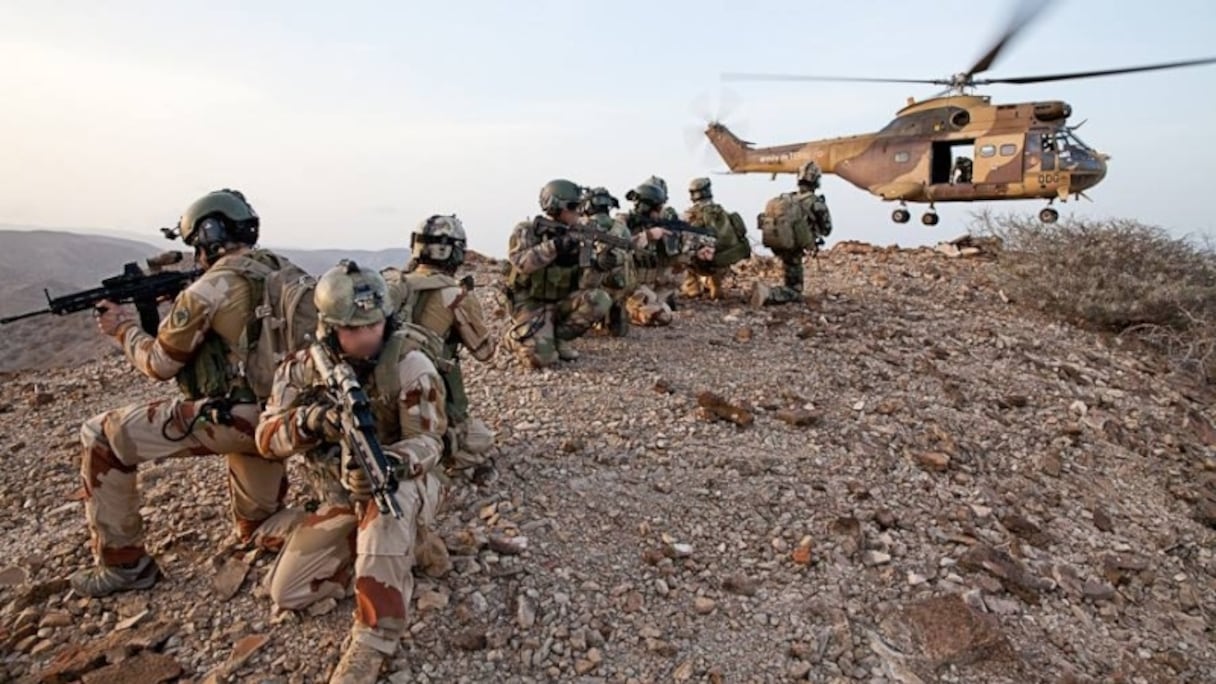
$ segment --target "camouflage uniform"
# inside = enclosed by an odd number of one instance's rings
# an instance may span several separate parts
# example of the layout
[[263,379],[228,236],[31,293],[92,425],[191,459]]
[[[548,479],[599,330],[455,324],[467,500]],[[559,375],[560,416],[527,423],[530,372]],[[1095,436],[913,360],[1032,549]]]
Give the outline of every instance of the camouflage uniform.
[[[790,250],[773,249],[774,254],[781,260],[783,268],[783,285],[769,289],[759,284],[753,295],[753,304],[781,304],[801,300],[804,283],[804,260],[807,250],[800,249]],[[812,250],[817,251],[817,245],[822,243],[822,238],[828,236],[832,229],[831,217],[824,196],[815,192],[818,187],[821,173],[815,162],[808,162],[799,173],[798,191],[791,196],[802,206],[806,216],[812,219],[811,229],[817,244]]]
[[[443,381],[429,357],[411,340],[414,329],[402,329],[388,336],[375,361],[348,360],[371,401],[376,434],[387,457],[398,464],[416,464],[420,474],[410,479],[403,475],[394,497],[404,514],[401,520],[380,512],[376,505],[351,496],[347,479],[353,471],[337,446],[327,444],[311,424],[322,379],[306,349],[288,358],[277,371],[274,388],[256,432],[258,449],[269,457],[282,459],[303,452],[307,474],[321,503],[316,513],[307,517],[290,536],[264,583],[277,608],[299,610],[325,598],[344,598],[353,589],[356,604],[350,644],[331,681],[374,682],[384,658],[393,654],[408,625],[408,607],[413,589],[412,567],[418,538],[434,520],[441,484],[432,472],[442,457],[442,438],[447,427]],[[390,310],[387,289],[380,278],[386,315]],[[322,309],[324,277],[317,288],[318,310]],[[362,270],[362,277],[380,279],[372,270]],[[343,325],[324,320],[322,325]]]
[[[120,322],[113,336],[135,369],[158,381],[176,379],[185,396],[129,405],[90,417],[82,426],[82,476],[85,493],[85,509],[97,568],[76,573],[71,580],[78,593],[99,597],[118,590],[150,587],[159,572],[145,550],[137,480],[138,465],[163,458],[224,454],[233,521],[238,538],[276,549],[288,531],[290,517],[276,515],[274,524],[262,525],[281,508],[288,484],[283,464],[260,458],[253,438],[260,411],[258,399],[236,373],[234,350],[252,315],[250,282],[227,267],[249,251],[230,244],[225,255],[212,252],[212,266],[177,296],[154,338],[129,319]],[[213,193],[193,204],[182,218],[183,235],[191,245],[198,206],[210,206],[220,193]],[[213,380],[227,387],[226,397],[201,396],[195,380],[208,372]],[[214,408],[226,406],[231,416],[216,423]],[[221,203],[232,202],[234,194],[217,199]]]
[[[533,368],[543,368],[563,359],[578,358],[565,344],[583,335],[597,322],[605,318],[611,309],[612,298],[600,288],[580,289],[582,270],[578,264],[581,247],[572,237],[557,235],[561,225],[553,213],[567,212],[572,225],[577,219],[576,211],[581,201],[581,189],[568,181],[553,181],[545,189],[560,183],[562,192],[573,197],[559,200],[542,190],[542,209],[551,214],[517,224],[510,239],[508,256],[511,266],[509,279],[513,325],[507,330],[505,342],[524,365]],[[554,210],[558,203],[567,208]]]
[[[639,285],[626,301],[626,309],[632,322],[637,325],[650,326],[671,324],[676,292],[681,280],[681,275],[691,259],[691,254],[701,247],[712,246],[712,241],[706,241],[702,236],[672,232],[667,237],[657,240],[646,239],[646,246],[633,255]],[[626,198],[635,203],[634,209],[617,215],[634,237],[644,234],[656,222],[651,217],[656,211],[659,222],[679,218],[672,208],[665,206],[667,199],[664,182],[653,178],[627,193]]]
[[713,230],[716,235],[714,245],[714,257],[710,262],[693,256],[680,292],[690,298],[699,297],[703,291],[714,301],[722,297],[722,280],[731,270],[731,265],[750,256],[751,251],[742,220],[738,215],[729,213],[713,200],[710,181],[706,178],[697,178],[690,182],[690,194],[694,203],[685,213],[684,220],[694,226]]
[[480,302],[469,287],[453,276],[455,270],[464,261],[464,226],[453,216],[432,216],[413,232],[413,264],[406,273],[390,268],[384,272],[399,323],[411,322],[431,331],[444,342],[442,375],[446,392],[445,410],[449,422],[445,442],[445,466],[464,471],[484,465],[496,435],[482,420],[471,416],[460,363],[460,349],[463,345],[477,361],[489,361],[495,350]]
[[[613,268],[603,269],[594,268],[583,270],[580,289],[602,288],[612,297],[612,308],[607,319],[600,323],[613,335],[622,336],[626,334],[630,320],[625,310],[625,303],[637,287],[637,276],[632,252],[598,242],[595,246],[595,260],[602,264],[606,258],[611,260]],[[632,240],[628,227],[619,219],[608,215],[611,209],[620,206],[618,201],[606,188],[598,187],[589,190],[584,198],[582,223],[590,229],[600,231],[610,236],[626,240]]]

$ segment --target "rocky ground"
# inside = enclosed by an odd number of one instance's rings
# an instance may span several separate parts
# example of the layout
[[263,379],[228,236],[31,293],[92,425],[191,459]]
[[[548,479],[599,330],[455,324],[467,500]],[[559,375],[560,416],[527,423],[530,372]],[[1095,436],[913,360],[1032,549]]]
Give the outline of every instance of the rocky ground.
[[[489,366],[466,363],[474,408],[499,433],[499,481],[452,492],[443,526],[456,566],[444,579],[418,581],[412,627],[388,681],[450,682],[531,681],[1200,682],[1216,671],[1216,433],[1211,390],[1175,378],[1151,357],[1114,339],[1029,316],[998,290],[992,261],[955,250],[897,250],[844,242],[808,268],[808,304],[753,310],[740,291],[758,273],[773,281],[772,264],[761,257],[743,267],[727,303],[684,305],[670,328],[633,330],[628,338],[589,337],[577,343],[583,358],[550,371],[524,372],[502,357]],[[151,591],[98,600],[81,599],[66,589],[66,575],[88,559],[77,475],[79,422],[110,405],[168,394],[110,357],[68,370],[6,374],[0,387],[0,501],[0,680],[321,682],[337,660],[353,607],[350,599],[302,614],[273,615],[257,586],[271,559],[253,552],[225,551],[227,494],[218,458],[182,459],[141,468],[149,544],[169,576]],[[495,311],[492,266],[477,276],[488,310]]]

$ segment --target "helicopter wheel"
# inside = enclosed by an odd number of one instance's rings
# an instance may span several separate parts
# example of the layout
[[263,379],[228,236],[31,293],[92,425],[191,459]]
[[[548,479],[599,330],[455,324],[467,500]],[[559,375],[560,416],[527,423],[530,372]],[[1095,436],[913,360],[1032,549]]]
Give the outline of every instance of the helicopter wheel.
[[933,212],[927,212],[922,215],[922,223],[927,226],[933,226],[937,225],[939,221],[939,217],[937,213]]
[[909,211],[903,208],[899,208],[892,212],[891,217],[894,222],[898,224],[906,224],[910,219],[911,215]]
[[1046,207],[1039,212],[1039,218],[1042,223],[1053,224],[1058,220],[1059,216],[1058,212],[1054,208]]

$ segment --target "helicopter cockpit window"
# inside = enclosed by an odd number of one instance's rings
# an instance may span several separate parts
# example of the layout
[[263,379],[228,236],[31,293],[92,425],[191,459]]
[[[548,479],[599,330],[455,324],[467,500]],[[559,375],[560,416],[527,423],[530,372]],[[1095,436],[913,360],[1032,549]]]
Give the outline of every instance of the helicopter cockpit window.
[[1002,144],[999,151],[1000,155],[1006,157],[1015,155],[1016,149],[1016,145],[1012,144]]
[[909,161],[910,157],[909,153],[905,151],[896,152],[894,156],[894,161],[897,163],[905,163]]
[[984,145],[980,147],[978,152],[980,157],[993,157],[996,153],[996,149],[994,145],[988,144],[990,145]]

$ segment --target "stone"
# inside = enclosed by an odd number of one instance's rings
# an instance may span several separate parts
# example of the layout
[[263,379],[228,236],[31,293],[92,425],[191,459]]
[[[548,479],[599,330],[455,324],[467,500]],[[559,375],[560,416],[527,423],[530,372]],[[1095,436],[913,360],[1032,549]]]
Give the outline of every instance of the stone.
[[822,414],[804,409],[780,409],[774,414],[775,418],[792,426],[799,427],[806,427],[818,425],[822,422]]
[[519,627],[524,630],[530,629],[535,624],[536,618],[536,612],[529,599],[522,595],[517,598],[516,617],[516,622]]
[[172,656],[151,652],[142,652],[134,656],[117,663],[84,674],[82,680],[84,684],[116,684],[123,683],[158,684],[176,679],[183,673],[183,668]]
[[419,612],[426,612],[438,610],[444,608],[448,605],[449,599],[448,595],[435,591],[426,591],[419,594],[417,600],[417,608]]
[[941,452],[918,452],[915,456],[915,461],[921,468],[931,472],[945,472],[949,467],[951,459],[948,454]]
[[887,564],[891,561],[891,556],[884,552],[873,550],[868,550],[863,553],[862,558],[864,564],[870,567]]
[[716,602],[708,597],[699,596],[694,599],[693,606],[695,613],[702,615],[707,615],[713,612],[716,607]]

